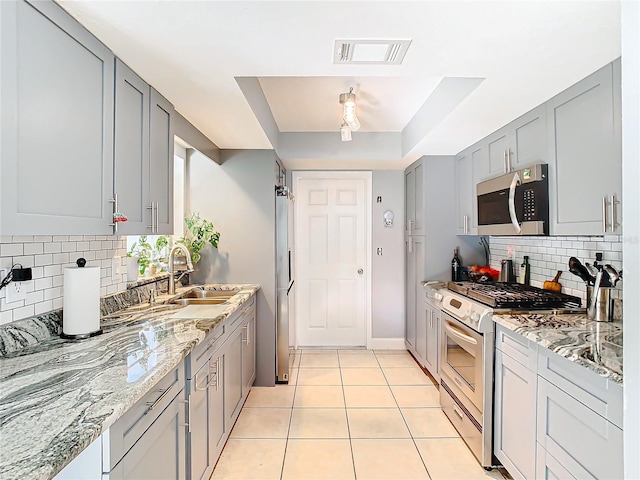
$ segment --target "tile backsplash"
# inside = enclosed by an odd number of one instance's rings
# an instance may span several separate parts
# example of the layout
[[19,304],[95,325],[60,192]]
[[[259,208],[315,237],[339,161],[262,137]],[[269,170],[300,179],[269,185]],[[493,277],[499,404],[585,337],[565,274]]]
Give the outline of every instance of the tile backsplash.
[[[492,267],[499,269],[501,260],[505,258],[512,258],[516,267],[516,273],[525,255],[529,256],[531,279],[531,285],[541,287],[544,281],[553,279],[559,269],[564,272],[559,280],[563,287],[563,293],[580,297],[586,301],[586,289],[584,283],[581,279],[569,272],[568,264],[569,258],[573,256],[577,258],[583,263],[588,262],[592,264],[595,260],[597,251],[603,253],[603,264],[610,264],[618,270],[623,269],[622,242],[619,236],[581,236],[527,237],[490,237],[491,258],[490,262]],[[622,282],[613,291],[613,298],[622,298]]]
[[[25,283],[26,299],[10,303],[6,302],[5,289],[0,290],[0,325],[61,308],[63,303],[63,272],[65,267],[74,266],[77,258],[85,257],[88,266],[97,266],[101,268],[101,284],[100,295],[103,296],[126,290],[126,236],[44,235],[40,236],[0,236],[0,268],[10,269],[16,263],[32,268],[33,279]],[[119,270],[112,271],[114,266]]]

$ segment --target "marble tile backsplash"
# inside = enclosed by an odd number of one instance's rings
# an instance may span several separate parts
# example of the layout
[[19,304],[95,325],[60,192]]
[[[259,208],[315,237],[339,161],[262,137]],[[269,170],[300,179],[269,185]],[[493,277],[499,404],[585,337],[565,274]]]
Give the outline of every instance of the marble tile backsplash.
[[[74,266],[77,258],[84,257],[88,265],[101,267],[101,282],[100,295],[104,296],[126,290],[126,236],[45,235],[40,236],[0,236],[0,268],[10,269],[16,262],[32,269],[33,279],[25,283],[26,299],[7,304],[5,289],[0,290],[0,325],[23,319],[62,308],[63,300],[63,273],[65,267]],[[115,265],[118,271],[112,271]]]
[[[513,259],[516,266],[516,274],[525,254],[529,256],[531,277],[531,285],[542,287],[544,280],[551,280],[559,269],[563,271],[560,282],[563,286],[563,293],[577,296],[586,301],[586,287],[581,279],[569,272],[568,265],[569,258],[573,256],[579,259],[583,263],[588,262],[592,264],[595,260],[597,251],[603,253],[603,264],[609,263],[618,270],[623,269],[622,242],[619,236],[575,236],[533,237],[490,237],[491,258],[490,262],[492,267],[500,269],[501,260],[507,258]],[[622,298],[622,282],[613,291],[613,298]]]

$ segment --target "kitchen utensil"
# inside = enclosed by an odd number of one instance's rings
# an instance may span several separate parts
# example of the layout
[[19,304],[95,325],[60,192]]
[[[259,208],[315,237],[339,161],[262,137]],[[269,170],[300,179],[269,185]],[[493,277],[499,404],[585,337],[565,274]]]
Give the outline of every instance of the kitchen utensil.
[[613,286],[615,286],[620,277],[620,275],[615,268],[610,265],[611,264],[606,264],[604,267],[605,271],[609,274],[610,278],[610,281]]
[[510,283],[514,283],[515,277],[513,267],[513,260],[509,259],[502,259],[501,262],[501,269],[498,282]]
[[562,288],[562,286],[558,281],[563,271],[559,270],[553,280],[549,281],[545,281],[543,284],[543,289],[552,291],[557,292],[561,292]]
[[575,275],[579,277],[588,285],[593,283],[594,279],[589,273],[582,263],[575,257],[571,257],[569,260],[569,271]]
[[[585,266],[591,275],[595,277],[599,271],[603,274],[600,283],[600,287],[611,287],[610,277],[601,267],[594,262],[594,265],[591,265],[586,261]],[[595,280],[594,283],[595,285]]]
[[596,277],[599,270],[594,266],[587,262],[586,261],[585,266],[588,272],[591,276]]

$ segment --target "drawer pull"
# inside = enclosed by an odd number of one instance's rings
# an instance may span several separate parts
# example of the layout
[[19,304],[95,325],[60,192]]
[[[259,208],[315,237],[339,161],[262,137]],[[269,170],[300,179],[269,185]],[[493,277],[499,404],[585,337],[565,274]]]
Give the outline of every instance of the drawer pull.
[[463,414],[460,412],[454,407],[453,408],[453,412],[458,416],[461,421],[463,420]]
[[160,390],[162,393],[154,402],[145,402],[148,406],[147,410],[145,411],[145,415],[150,411],[154,409],[172,389],[171,387],[166,388],[164,391]]

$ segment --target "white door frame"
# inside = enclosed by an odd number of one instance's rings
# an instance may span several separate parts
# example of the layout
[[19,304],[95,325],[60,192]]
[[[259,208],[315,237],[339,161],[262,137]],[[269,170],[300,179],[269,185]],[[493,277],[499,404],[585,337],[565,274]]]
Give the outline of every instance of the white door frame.
[[[364,205],[365,209],[365,229],[366,249],[364,270],[366,274],[365,281],[365,329],[366,349],[372,349],[372,313],[371,309],[372,261],[372,171],[292,171],[293,194],[296,195],[299,179],[319,179],[323,178],[334,179],[363,179],[365,183]],[[294,259],[296,256],[299,248],[297,231],[298,203],[294,201]],[[294,315],[290,325],[297,323],[298,313],[297,291],[294,286]],[[296,349],[299,343],[296,325],[292,329],[295,333],[293,344]],[[299,277],[298,262],[294,261],[294,280]]]

